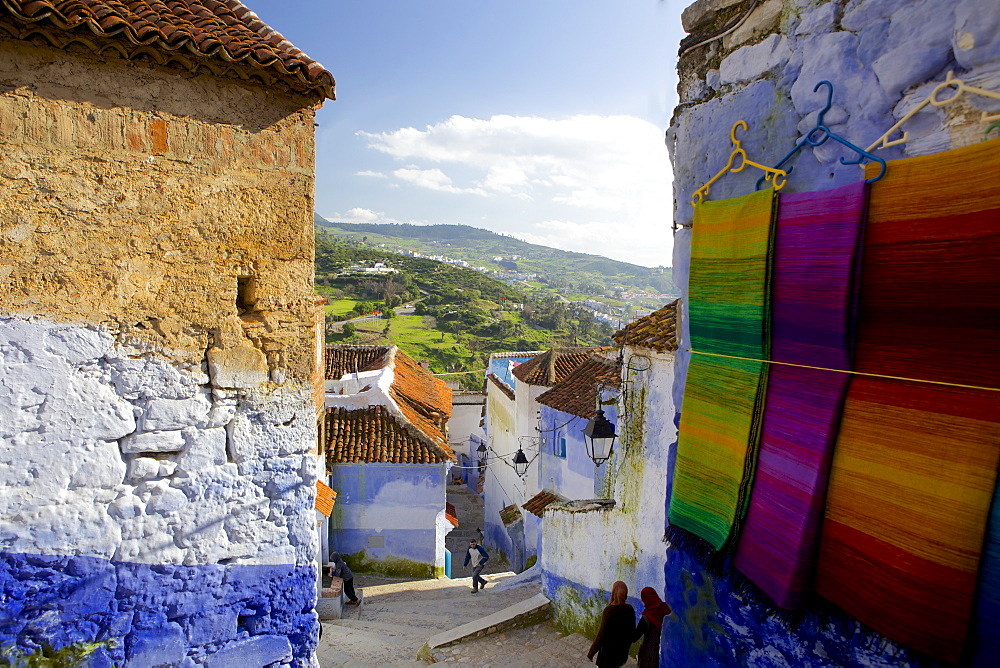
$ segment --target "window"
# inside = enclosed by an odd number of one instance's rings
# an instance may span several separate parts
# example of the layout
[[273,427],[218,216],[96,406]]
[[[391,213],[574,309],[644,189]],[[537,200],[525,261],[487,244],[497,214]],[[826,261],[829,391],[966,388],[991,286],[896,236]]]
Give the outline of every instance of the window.
[[566,458],[566,438],[561,432],[555,436],[553,446],[553,455],[563,458]]

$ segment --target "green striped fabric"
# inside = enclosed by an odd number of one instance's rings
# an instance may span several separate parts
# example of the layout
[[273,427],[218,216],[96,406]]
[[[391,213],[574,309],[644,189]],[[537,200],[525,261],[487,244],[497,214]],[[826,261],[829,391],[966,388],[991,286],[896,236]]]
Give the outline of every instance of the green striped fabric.
[[669,524],[688,530],[720,551],[736,536],[748,502],[766,388],[766,363],[701,355],[698,351],[763,360],[768,358],[769,276],[774,190],[764,190],[738,198],[695,205],[689,289],[689,322],[694,353],[688,371],[682,409],[678,447],[669,512]]

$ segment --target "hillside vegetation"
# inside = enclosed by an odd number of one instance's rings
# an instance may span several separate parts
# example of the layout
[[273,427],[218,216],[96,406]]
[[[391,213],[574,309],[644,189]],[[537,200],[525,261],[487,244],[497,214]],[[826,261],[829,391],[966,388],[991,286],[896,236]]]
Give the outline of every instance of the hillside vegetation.
[[[465,387],[478,388],[490,352],[545,349],[557,345],[603,345],[609,343],[613,328],[597,321],[591,311],[548,294],[526,295],[479,272],[433,260],[405,257],[344,240],[317,230],[315,268],[317,292],[331,301],[327,307],[327,343],[395,344],[415,358],[428,360],[434,373],[478,371],[457,377]],[[397,271],[382,273],[365,272],[364,268],[374,268],[377,263]],[[411,303],[413,308],[400,308]]]
[[464,260],[475,266],[537,275],[542,284],[564,295],[575,294],[594,296],[619,288],[631,289],[676,295],[669,267],[648,268],[595,255],[560,250],[526,242],[486,230],[460,225],[352,224],[328,221],[317,215],[315,219],[318,228],[334,236],[375,246],[384,245],[386,250],[395,251],[407,250],[429,255],[441,255]]

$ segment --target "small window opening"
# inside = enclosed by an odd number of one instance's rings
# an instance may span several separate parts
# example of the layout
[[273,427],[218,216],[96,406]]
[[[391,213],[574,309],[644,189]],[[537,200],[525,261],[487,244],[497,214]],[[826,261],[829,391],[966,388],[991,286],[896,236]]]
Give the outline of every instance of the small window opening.
[[242,314],[252,309],[255,303],[255,283],[253,277],[237,277],[237,288],[236,305],[239,313]]

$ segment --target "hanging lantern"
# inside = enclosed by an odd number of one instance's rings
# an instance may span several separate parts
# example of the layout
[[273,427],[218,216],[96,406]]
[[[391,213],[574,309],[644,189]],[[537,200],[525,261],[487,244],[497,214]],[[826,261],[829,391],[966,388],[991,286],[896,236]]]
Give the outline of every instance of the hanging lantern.
[[598,467],[610,458],[617,435],[615,431],[615,426],[604,415],[604,410],[598,409],[595,416],[589,421],[584,431],[587,453]]
[[524,477],[530,464],[522,448],[519,448],[513,459],[513,465],[517,476]]

